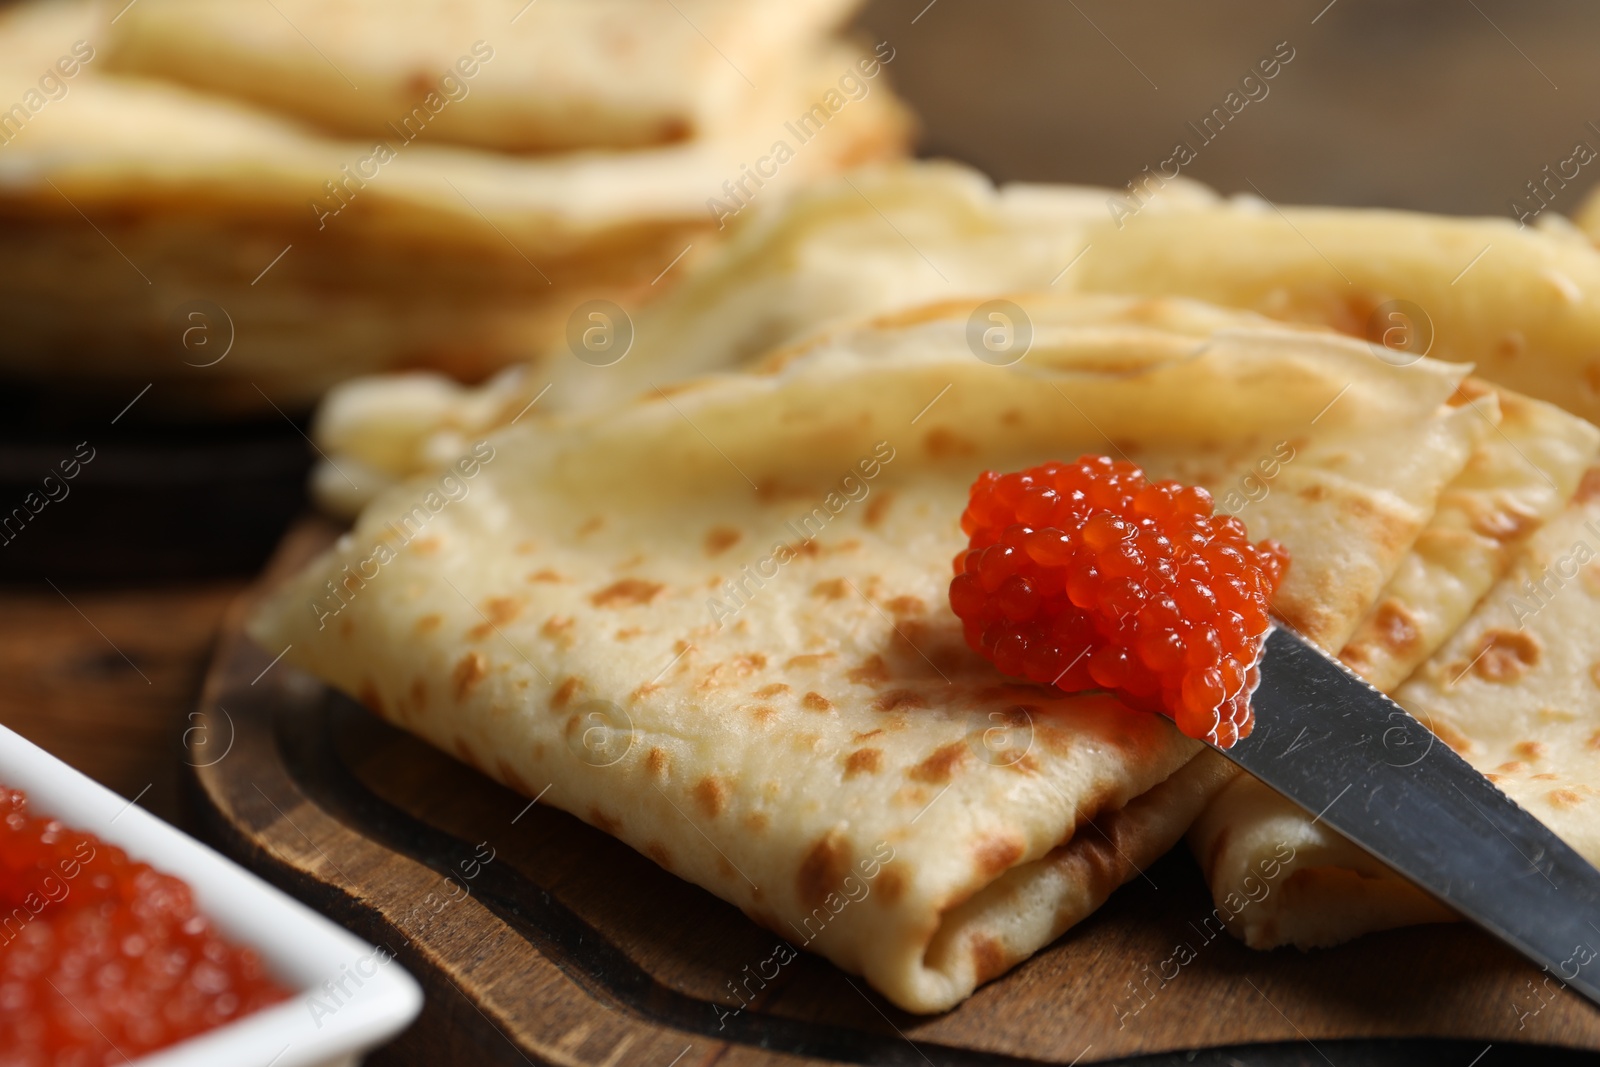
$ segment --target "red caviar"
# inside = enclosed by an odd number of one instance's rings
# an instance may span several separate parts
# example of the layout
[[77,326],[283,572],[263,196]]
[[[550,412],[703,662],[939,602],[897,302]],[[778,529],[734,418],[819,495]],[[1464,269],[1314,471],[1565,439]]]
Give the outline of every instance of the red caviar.
[[1053,462],[1015,473],[984,472],[973,485],[961,525],[970,545],[956,556],[949,598],[970,646],[1007,674],[1073,691],[1111,689],[1133,706],[1167,713],[1184,733],[1226,748],[1252,731],[1249,695],[1260,677],[1257,665],[1269,621],[1269,606],[1289,563],[1288,551],[1275,540],[1252,544],[1239,518],[1214,515],[1210,493],[1172,481],[1148,482],[1137,465],[1088,454],[1073,463]]
[[256,953],[226,942],[196,908],[187,884],[130,858],[120,849],[54,820],[31,814],[24,793],[0,786],[0,1064],[10,1067],[118,1064],[219,1026],[290,996],[266,974]]

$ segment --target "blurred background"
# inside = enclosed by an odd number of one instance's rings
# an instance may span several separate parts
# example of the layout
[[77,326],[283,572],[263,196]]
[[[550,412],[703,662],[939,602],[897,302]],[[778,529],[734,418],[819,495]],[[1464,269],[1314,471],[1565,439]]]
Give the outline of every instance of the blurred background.
[[[999,179],[1118,185],[1169,156],[1175,140],[1199,141],[1191,129],[1281,41],[1295,50],[1265,99],[1247,106],[1184,172],[1227,193],[1250,192],[1252,182],[1271,200],[1286,203],[1392,207],[1458,214],[1509,215],[1512,197],[1529,198],[1525,185],[1570,156],[1578,140],[1599,148],[1600,70],[1592,60],[1600,9],[1572,0],[1512,4],[1506,0],[1230,0],[1201,4],[1170,0],[1133,4],[1088,0],[873,0],[860,19],[874,36],[892,39],[900,50],[892,71],[896,86],[923,121],[922,152],[967,160]],[[1571,211],[1596,177],[1585,172],[1555,201],[1554,209]]]
[[[1254,191],[1277,202],[1379,206],[1512,217],[1516,198],[1532,204],[1528,186],[1573,157],[1579,142],[1600,147],[1600,67],[1593,58],[1600,8],[1572,0],[1517,4],[1504,0],[1328,0],[1116,3],[1105,0],[872,0],[854,19],[854,36],[868,47],[886,41],[895,55],[884,76],[917,117],[916,153],[964,160],[997,179],[1119,185],[1168,158],[1179,140],[1197,148],[1184,173],[1228,193]],[[5,314],[60,337],[84,336],[70,359],[34,350],[12,329],[11,355],[30,369],[0,386],[0,512],[19,504],[57,463],[87,441],[95,459],[0,554],[0,719],[163,816],[181,820],[179,769],[184,731],[222,614],[307,502],[312,399],[269,396],[242,408],[177,408],[143,392],[140,368],[108,388],[82,368],[116,364],[121,333],[110,303],[84,297],[93,268],[82,249],[96,249],[126,286],[138,283],[98,242],[139,231],[149,216],[115,201],[123,189],[84,185],[110,207],[53,204],[45,223],[20,208],[0,213],[0,275],[17,280]],[[70,94],[0,149],[0,190],[15,190],[35,171],[76,157],[44,142],[73,99]],[[1195,130],[1265,60],[1279,58],[1277,74],[1207,143]],[[470,267],[496,254],[523,270],[491,233],[487,244],[441,269],[444,281],[476,289]],[[256,233],[225,246],[248,249],[236,289],[247,294],[275,246]],[[1552,211],[1574,211],[1600,163],[1589,163],[1577,179],[1553,191]],[[344,281],[317,281],[317,254],[275,268],[299,271],[309,294]],[[678,245],[661,236],[658,257],[632,284],[646,284]],[[164,334],[147,342],[175,367],[182,354]],[[63,295],[59,305],[16,295],[29,287]],[[131,151],[159,154],[163,139],[152,136]],[[332,304],[324,311],[331,330],[346,312]],[[19,85],[39,76],[23,63]],[[874,155],[870,136],[855,155]]]

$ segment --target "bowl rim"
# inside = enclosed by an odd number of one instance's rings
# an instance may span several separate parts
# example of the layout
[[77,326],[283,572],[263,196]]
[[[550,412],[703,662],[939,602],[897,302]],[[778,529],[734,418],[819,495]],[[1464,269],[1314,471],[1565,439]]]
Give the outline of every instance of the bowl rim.
[[135,1060],[130,1067],[208,1067],[222,1061],[242,1067],[315,1067],[359,1054],[396,1035],[418,1016],[422,1006],[422,988],[396,961],[392,948],[369,944],[206,845],[126,799],[5,727],[0,725],[0,784],[26,792],[32,809],[123,849],[130,856],[183,879],[191,887],[201,911],[228,939],[256,950],[276,978],[298,992],[290,999]]

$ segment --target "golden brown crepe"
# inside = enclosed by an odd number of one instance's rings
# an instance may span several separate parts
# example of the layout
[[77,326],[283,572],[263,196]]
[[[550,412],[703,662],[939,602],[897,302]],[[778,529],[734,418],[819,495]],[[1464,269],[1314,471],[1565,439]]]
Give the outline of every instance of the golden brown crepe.
[[[1600,445],[1600,430],[1549,405],[1468,381],[1455,401],[1499,413],[1495,432],[1482,437],[1466,467],[1441,496],[1435,514],[1339,657],[1378,687],[1391,692],[1460,629],[1481,599],[1524,551],[1530,535],[1566,510]],[[1247,944],[1263,949],[1291,943],[1302,948],[1333,944],[1373,930],[1451,918],[1453,914],[1252,776],[1242,775],[1219,794],[1189,832],[1189,843],[1205,869],[1215,901],[1229,913],[1228,927]],[[1289,856],[1272,892],[1245,908],[1226,908],[1226,901],[1251,898],[1261,865]]]
[[[426,367],[473,381],[539,348],[590,298],[636,302],[668,288],[718,231],[706,201],[774,145],[786,122],[863,57],[852,47],[808,41],[792,67],[745,91],[750,103],[739,122],[715,136],[646,149],[519,156],[436,143],[427,133],[357,141],[323,136],[299,121],[168,82],[113,75],[99,53],[0,152],[0,311],[9,327],[0,343],[0,370],[30,379],[72,375],[87,384],[140,387],[156,379],[151,404],[189,392],[264,407],[259,389],[283,407],[307,405],[334,381],[381,369]],[[909,124],[879,75],[869,95],[848,102],[757,194],[775,200],[813,175],[902,151]],[[25,84],[97,25],[93,4],[21,4],[0,16],[0,84]],[[225,360],[184,349],[185,312],[198,300],[235,341]]]
[[780,3],[721,0],[274,0],[270,3],[217,3],[210,0],[139,0],[106,28],[106,64],[119,73],[162,78],[283,112],[352,140],[392,136],[389,127],[410,119],[428,92],[447,103],[425,119],[432,140],[513,152],[643,147],[719,136],[744,119],[754,84],[793,79],[797,58],[848,16],[858,0],[786,0]]
[[279,591],[251,625],[260,643],[503,782],[586,819],[785,936],[858,973],[908,1011],[944,1010],[1057,936],[1169,847],[1232,771],[1158,716],[1130,712],[1109,697],[1010,683],[965,647],[945,597],[968,485],[979,471],[1111,449],[1148,468],[1225,492],[1286,441],[1296,450],[1277,491],[1242,515],[1253,535],[1281,538],[1295,555],[1279,604],[1296,626],[1337,647],[1371,606],[1484,431],[1480,415],[1447,403],[1464,370],[1429,360],[1400,370],[1373,359],[1363,343],[1183,301],[1015,296],[1034,326],[1031,348],[1010,367],[977,359],[967,340],[974,302],[951,302],[828,335],[770,359],[758,372],[705,379],[598,413],[519,422],[477,443],[452,467],[385,492],[333,551]]
[[[1591,471],[1576,499],[1525,540],[1510,571],[1484,597],[1470,617],[1395,694],[1398,701],[1528,811],[1545,823],[1591,862],[1600,861],[1600,838],[1594,817],[1600,794],[1595,768],[1600,729],[1600,673],[1596,670],[1600,609],[1600,515],[1593,490],[1600,485],[1600,471]],[[1304,948],[1336,944],[1370,931],[1456,918],[1449,909],[1251,778],[1242,776],[1218,794],[1188,835],[1219,901],[1239,892],[1263,858],[1288,850],[1291,857],[1273,892],[1233,915],[1229,928],[1254,948],[1291,944]]]
[[1445,217],[1412,212],[1276,206],[1249,196],[1221,205],[1184,212],[1141,212],[1107,221],[1091,238],[1095,247],[1072,273],[1073,283],[1089,291],[1181,295],[1253,310],[1283,320],[1322,324],[1380,343],[1385,337],[1405,351],[1475,365],[1477,375],[1594,420],[1600,417],[1600,252],[1571,226],[1520,227],[1510,219]]

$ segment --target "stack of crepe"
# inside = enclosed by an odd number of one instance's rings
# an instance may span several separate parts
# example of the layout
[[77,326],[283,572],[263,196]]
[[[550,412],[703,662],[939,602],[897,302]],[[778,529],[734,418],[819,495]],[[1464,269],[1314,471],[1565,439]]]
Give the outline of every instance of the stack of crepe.
[[[778,340],[791,342],[733,372],[667,387],[662,365],[634,401],[594,394],[544,416],[516,417],[541,381],[508,381],[499,396],[430,397],[426,402],[350,405],[348,445],[400,480],[365,509],[349,538],[273,598],[254,624],[261,643],[501,781],[567,809],[869,982],[907,1010],[941,1011],[1049,942],[1185,835],[1212,886],[1218,921],[1255,947],[1328,945],[1375,929],[1452,917],[1436,902],[1157,716],[1004,678],[966,649],[945,597],[966,487],[978,473],[1093,452],[1129,457],[1153,474],[1204,485],[1258,537],[1282,540],[1294,557],[1276,613],[1395,697],[1591,860],[1597,860],[1600,600],[1600,431],[1566,409],[1592,410],[1582,368],[1600,346],[1600,254],[1574,233],[1388,212],[1284,211],[1176,187],[1118,230],[1098,192],[992,187],[954,168],[917,165],[850,179],[901,213],[880,232],[860,220],[831,225],[844,199],[823,188],[750,223],[698,278],[656,308],[659,351],[696,372]],[[1032,343],[1015,362],[982,357],[969,329],[983,297],[1055,284],[1009,298],[1032,328]],[[1430,320],[1431,356],[1350,337],[1388,299],[1414,299]],[[1495,359],[1505,337],[1529,346],[1522,360]],[[427,449],[468,453],[444,468]]]
[[882,76],[894,46],[865,49],[833,37],[853,0],[548,0],[522,5],[486,0],[276,0],[272,3],[35,1],[10,8],[0,20],[0,110],[0,192],[0,371],[13,377],[139,387],[154,379],[153,404],[200,396],[209,404],[302,406],[352,374],[423,367],[476,381],[560,335],[575,307],[601,297],[632,307],[668,287],[745,204],[777,200],[809,177],[903,151],[909,123]]

